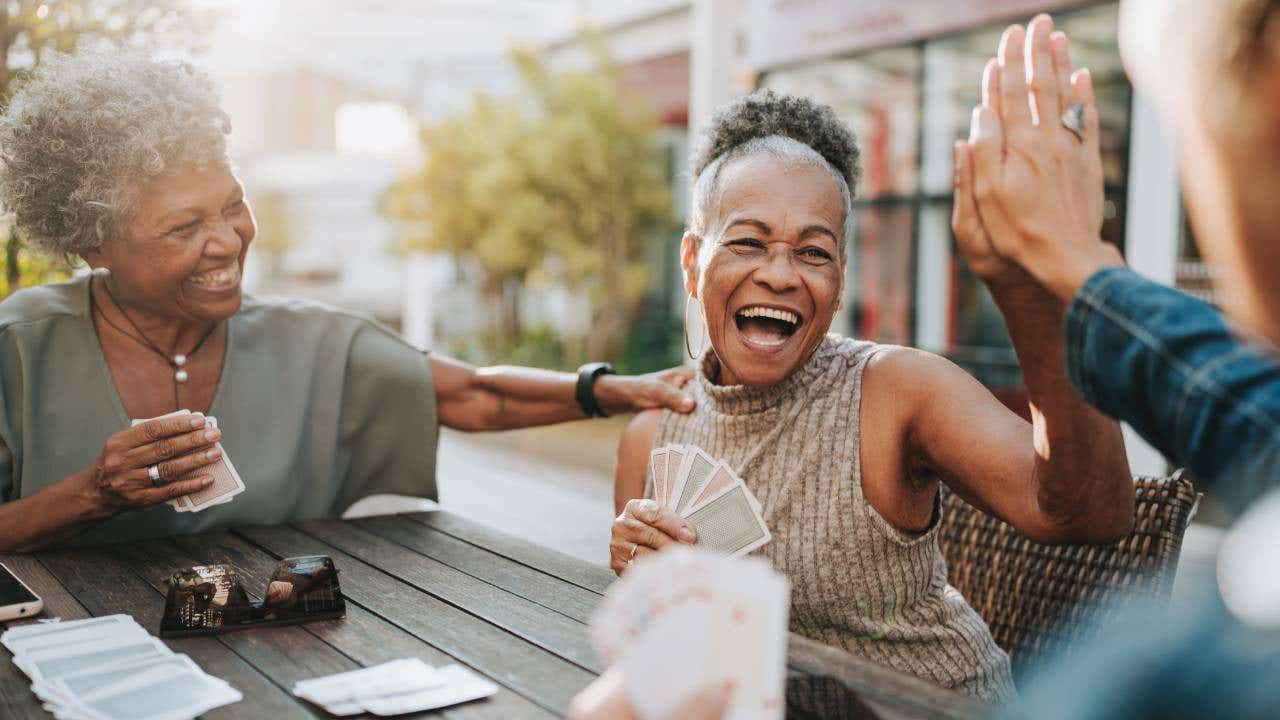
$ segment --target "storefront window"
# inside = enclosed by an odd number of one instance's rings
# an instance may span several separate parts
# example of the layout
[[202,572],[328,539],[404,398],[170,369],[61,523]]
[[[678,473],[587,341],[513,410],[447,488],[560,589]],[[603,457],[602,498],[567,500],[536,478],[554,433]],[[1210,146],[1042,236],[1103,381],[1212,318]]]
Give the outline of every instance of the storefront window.
[[[1004,22],[975,30],[901,46],[804,64],[765,74],[761,86],[796,95],[813,97],[832,106],[857,133],[862,151],[863,177],[855,207],[845,308],[833,329],[877,341],[914,344],[949,356],[995,389],[1017,387],[1022,380],[1003,319],[985,286],[973,276],[958,254],[947,222],[951,206],[952,143],[967,136],[972,108],[980,101],[981,73],[986,62],[995,53]],[[1131,88],[1123,72],[1116,43],[1117,7],[1110,4],[1055,14],[1055,23],[1071,38],[1073,63],[1090,68],[1098,98],[1106,198],[1102,238],[1123,247]]]
[[825,61],[795,69],[770,73],[765,79],[764,86],[788,94],[813,97],[832,106],[858,137],[862,155],[862,179],[857,194],[861,200],[914,194],[917,190],[920,60],[916,47],[903,47],[869,53],[856,58]]

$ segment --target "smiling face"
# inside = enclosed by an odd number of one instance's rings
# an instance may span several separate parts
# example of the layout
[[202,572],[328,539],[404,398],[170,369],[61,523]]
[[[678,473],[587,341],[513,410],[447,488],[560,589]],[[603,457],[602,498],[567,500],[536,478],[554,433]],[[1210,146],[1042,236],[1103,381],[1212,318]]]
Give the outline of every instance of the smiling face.
[[218,321],[229,317],[239,309],[241,298],[241,278],[246,254],[257,230],[240,182],[227,166],[216,162],[204,168],[192,167],[176,175],[166,176],[145,184],[139,190],[137,208],[121,234],[84,256],[91,266],[111,269],[112,287],[119,300],[153,316],[188,321]]
[[686,233],[681,247],[687,291],[701,303],[711,344],[721,364],[721,384],[776,385],[797,369],[822,341],[839,306],[844,276],[844,205],[841,190],[829,172],[810,163],[758,153],[730,162],[719,171],[718,195],[705,238]]

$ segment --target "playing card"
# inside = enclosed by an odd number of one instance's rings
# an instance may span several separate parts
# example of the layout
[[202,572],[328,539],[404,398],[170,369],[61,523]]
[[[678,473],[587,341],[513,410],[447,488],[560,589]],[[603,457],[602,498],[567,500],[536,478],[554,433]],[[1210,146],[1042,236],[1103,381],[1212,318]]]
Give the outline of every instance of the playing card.
[[203,671],[186,655],[172,655],[165,657],[157,656],[134,662],[115,664],[67,674],[50,682],[38,682],[33,684],[32,689],[42,701],[69,704],[77,697],[83,697],[115,684],[126,681],[145,669],[161,665],[185,668],[198,673]]
[[719,494],[709,499],[697,510],[685,517],[695,526],[697,534],[695,546],[735,555],[745,554],[771,541],[771,533],[749,499],[750,492],[743,483],[737,482]]
[[122,614],[67,621],[58,620],[39,622],[7,629],[0,637],[0,643],[16,655],[25,650],[41,644],[57,644],[61,638],[84,632],[107,632],[121,628],[141,628],[130,616]]
[[682,515],[687,516],[698,509],[708,500],[717,496],[727,488],[741,481],[727,464],[721,462],[716,464],[707,483],[683,510]]
[[[590,624],[592,643],[608,663],[621,667],[627,694],[642,719],[672,718],[677,708],[693,692],[731,679],[735,688],[724,718],[782,718],[789,587],[787,581],[760,559],[737,559],[682,547],[643,559],[608,591]],[[616,625],[621,607],[637,603],[645,605],[647,618],[635,624]]]
[[361,669],[297,682],[293,689],[294,694],[307,700],[324,706],[347,702],[359,702],[363,697],[391,695],[414,692],[441,686],[444,681],[438,676],[439,672],[417,658],[407,658]]
[[117,639],[83,643],[71,647],[57,646],[43,650],[39,650],[14,657],[14,663],[34,681],[50,682],[71,673],[110,665],[143,660],[148,658],[169,656],[173,653],[158,639],[148,636],[131,639]]
[[699,448],[693,448],[686,463],[687,467],[675,506],[676,512],[682,514],[692,501],[705,487],[710,480],[717,464],[715,460]]
[[491,696],[499,690],[498,686],[465,667],[454,664],[440,668],[437,672],[441,683],[436,687],[405,693],[361,700],[364,709],[376,715],[385,716],[425,711]]
[[142,670],[129,680],[109,686],[77,699],[75,706],[87,712],[89,717],[126,718],[133,720],[186,720],[203,714],[217,707],[241,700],[242,695],[225,682],[185,667],[169,665],[159,665]]
[[661,505],[666,505],[666,471],[669,448],[660,448],[651,451],[651,470],[653,482],[654,499]]
[[683,470],[688,451],[685,446],[671,444],[668,448],[668,454],[665,483],[665,506],[674,509],[674,502],[673,491]]
[[[190,511],[198,512],[214,505],[221,504],[244,491],[245,486],[220,442],[214,445],[221,453],[217,462],[198,471],[202,474],[207,473],[213,475],[213,483],[205,489],[189,494],[184,498],[189,504]],[[218,427],[216,418],[209,416],[208,420],[213,427]]]

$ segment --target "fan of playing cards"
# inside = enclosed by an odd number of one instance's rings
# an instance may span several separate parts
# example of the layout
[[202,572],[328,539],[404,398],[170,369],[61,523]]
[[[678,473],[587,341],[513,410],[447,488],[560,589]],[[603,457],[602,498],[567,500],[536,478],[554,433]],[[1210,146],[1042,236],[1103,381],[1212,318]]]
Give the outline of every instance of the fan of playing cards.
[[784,709],[785,660],[789,605],[789,585],[785,577],[774,571],[763,558],[734,558],[683,547],[644,557],[610,588],[591,621],[590,634],[594,646],[609,665],[620,667],[628,699],[643,720],[655,720],[674,717],[682,702],[692,694],[715,683],[734,682],[725,720],[782,718]]
[[657,501],[691,522],[697,530],[696,546],[733,555],[744,555],[768,543],[772,536],[762,516],[760,504],[744,483],[725,462],[716,460],[700,448],[689,445],[669,445],[652,451],[651,460],[654,494]]
[[128,615],[114,615],[81,620],[31,624],[9,629],[0,636],[0,642],[13,653],[13,662],[32,679],[32,690],[58,720],[178,720],[197,717],[212,709],[242,700],[242,694],[222,680],[208,675],[186,655],[176,655],[160,640],[150,635]]
[[[179,512],[199,512],[210,507],[230,502],[232,498],[244,491],[245,486],[222,446],[221,442],[214,444],[220,453],[218,460],[210,465],[172,481],[179,481],[206,474],[212,475],[213,481],[210,485],[202,490],[168,501],[170,505]],[[189,410],[183,409],[156,418],[132,420],[133,426],[153,420],[180,415],[191,414]],[[206,421],[213,429],[218,427],[217,418],[206,415]]]

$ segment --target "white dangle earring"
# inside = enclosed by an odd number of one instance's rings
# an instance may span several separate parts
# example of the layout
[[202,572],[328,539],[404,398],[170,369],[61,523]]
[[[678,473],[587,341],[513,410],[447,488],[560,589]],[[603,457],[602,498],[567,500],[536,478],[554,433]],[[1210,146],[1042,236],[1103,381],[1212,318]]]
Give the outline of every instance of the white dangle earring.
[[[702,335],[702,340],[699,351],[695,354],[691,346],[689,335],[688,313],[692,299],[692,295],[687,295],[686,304],[684,311],[684,339],[686,350],[690,359],[697,360],[705,351],[709,333],[704,316],[704,331]],[[702,317],[701,310],[698,315]]]

